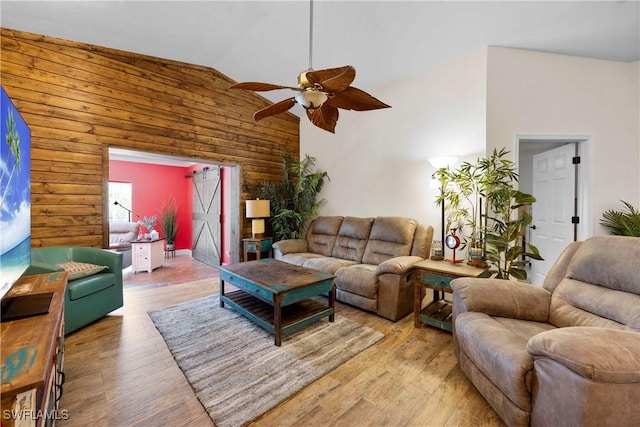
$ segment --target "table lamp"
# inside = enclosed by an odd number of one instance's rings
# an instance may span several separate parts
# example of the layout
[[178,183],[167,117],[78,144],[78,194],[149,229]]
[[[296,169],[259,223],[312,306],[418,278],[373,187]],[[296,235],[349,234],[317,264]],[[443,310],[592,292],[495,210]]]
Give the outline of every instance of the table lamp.
[[246,216],[248,219],[252,219],[252,237],[255,238],[257,234],[263,234],[265,231],[265,225],[264,218],[270,217],[270,201],[257,199],[258,200],[246,200]]

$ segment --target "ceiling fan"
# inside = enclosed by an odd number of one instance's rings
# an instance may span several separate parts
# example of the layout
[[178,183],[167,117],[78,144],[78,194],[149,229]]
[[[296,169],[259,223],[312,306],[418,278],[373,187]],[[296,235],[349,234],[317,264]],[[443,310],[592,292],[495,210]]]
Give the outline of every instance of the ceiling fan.
[[312,70],[313,18],[313,0],[310,1],[309,69],[298,74],[298,87],[256,82],[236,83],[229,88],[257,91],[267,91],[281,89],[288,89],[298,92],[295,96],[273,104],[254,113],[254,120],[257,121],[270,116],[286,112],[297,103],[305,109],[308,118],[316,126],[333,133],[339,117],[338,109],[361,111],[390,108],[390,106],[361,90],[350,85],[356,77],[355,67],[349,65],[341,67],[319,70]]

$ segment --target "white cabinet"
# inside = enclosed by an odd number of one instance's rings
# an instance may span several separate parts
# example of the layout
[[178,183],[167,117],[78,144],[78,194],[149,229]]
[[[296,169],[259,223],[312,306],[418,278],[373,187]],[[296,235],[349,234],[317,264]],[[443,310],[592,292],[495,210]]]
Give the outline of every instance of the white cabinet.
[[150,272],[156,268],[161,267],[164,254],[164,239],[159,239],[155,240],[141,240],[132,242],[132,268],[134,272],[141,271],[145,271]]

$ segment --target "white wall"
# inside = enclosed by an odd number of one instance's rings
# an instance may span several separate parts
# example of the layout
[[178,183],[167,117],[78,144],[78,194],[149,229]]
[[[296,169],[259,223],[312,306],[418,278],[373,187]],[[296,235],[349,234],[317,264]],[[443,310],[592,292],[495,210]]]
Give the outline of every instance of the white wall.
[[589,180],[592,190],[589,206],[592,211],[590,228],[597,234],[604,234],[605,230],[598,224],[603,210],[622,207],[620,200],[625,200],[636,206],[640,205],[640,184],[639,73],[638,63],[631,64],[503,48],[489,47],[487,61],[487,153],[495,147],[507,147],[513,154],[516,135],[585,135],[591,138],[589,146],[591,163],[585,166],[591,173]]
[[330,179],[320,195],[329,202],[320,214],[327,215],[374,216],[385,215],[407,216],[433,226],[437,236],[440,231],[440,211],[434,203],[438,190],[429,186],[434,169],[428,162],[429,158],[450,154],[475,160],[478,155],[484,155],[485,146],[486,88],[486,49],[481,49],[454,60],[438,65],[409,80],[400,81],[386,87],[374,89],[359,87],[357,77],[353,84],[392,106],[392,108],[365,112],[341,111],[335,135],[315,127],[303,117],[301,121],[301,155],[308,154],[317,158],[317,166],[328,172]]

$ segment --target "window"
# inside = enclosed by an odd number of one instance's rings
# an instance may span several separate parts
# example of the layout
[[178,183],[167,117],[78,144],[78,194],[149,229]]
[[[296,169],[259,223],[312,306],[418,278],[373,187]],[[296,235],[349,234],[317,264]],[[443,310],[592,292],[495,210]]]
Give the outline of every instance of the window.
[[125,221],[123,222],[131,221],[131,215],[129,211],[132,207],[132,184],[123,182],[109,182],[109,221]]

